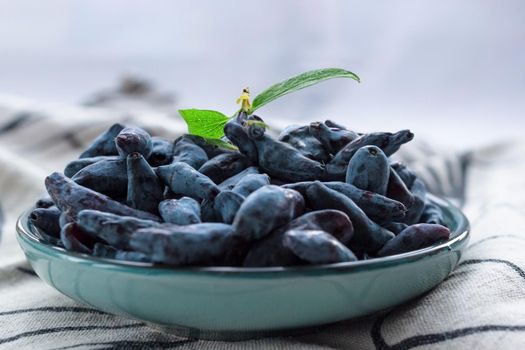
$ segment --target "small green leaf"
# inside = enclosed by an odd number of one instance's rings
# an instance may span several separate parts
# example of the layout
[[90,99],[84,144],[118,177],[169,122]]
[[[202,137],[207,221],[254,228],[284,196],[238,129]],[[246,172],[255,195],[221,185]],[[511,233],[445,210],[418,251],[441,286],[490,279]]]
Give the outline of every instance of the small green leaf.
[[254,98],[250,112],[250,113],[272,101],[282,96],[318,83],[325,80],[336,78],[350,78],[360,82],[360,78],[355,74],[347,70],[336,68],[327,68],[325,69],[314,70],[303,73],[272,86],[262,92]]
[[188,126],[188,132],[191,134],[213,139],[218,139],[224,135],[223,129],[225,124],[229,119],[228,117],[220,112],[212,110],[188,109],[178,111]]
[[231,150],[238,150],[238,148],[236,146],[229,142],[227,142],[221,139],[219,139],[205,138],[206,142],[207,142],[220,148]]

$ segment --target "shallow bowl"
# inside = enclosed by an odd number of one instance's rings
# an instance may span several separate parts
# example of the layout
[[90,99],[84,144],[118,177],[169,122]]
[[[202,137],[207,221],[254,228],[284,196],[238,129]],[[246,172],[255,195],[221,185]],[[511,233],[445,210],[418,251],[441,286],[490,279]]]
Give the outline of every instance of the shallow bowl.
[[150,325],[179,335],[204,339],[237,340],[271,335],[292,334],[340,321],[369,314],[395,306],[424,293],[443,281],[456,266],[469,239],[469,223],[463,213],[450,203],[431,196],[432,201],[441,207],[451,235],[448,241],[426,248],[398,255],[361,261],[318,266],[261,268],[213,267],[174,268],[147,263],[140,263],[98,258],[83,254],[73,253],[44,242],[36,229],[28,221],[29,210],[20,216],[17,226],[18,240],[28,260],[39,277],[55,289],[75,300],[106,312],[140,320]]

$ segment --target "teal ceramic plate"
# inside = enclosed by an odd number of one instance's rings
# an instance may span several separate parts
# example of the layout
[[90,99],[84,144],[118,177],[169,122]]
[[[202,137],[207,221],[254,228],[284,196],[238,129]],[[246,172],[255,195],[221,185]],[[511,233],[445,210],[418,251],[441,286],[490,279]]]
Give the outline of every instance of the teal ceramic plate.
[[62,293],[78,301],[104,311],[140,320],[158,328],[181,335],[207,339],[223,339],[234,340],[294,332],[368,314],[394,306],[426,292],[441,282],[457,265],[469,238],[469,224],[462,212],[447,202],[431,197],[445,212],[446,225],[451,229],[452,236],[446,243],[399,255],[363,261],[318,266],[285,268],[172,268],[145,263],[125,262],[72,253],[45,243],[39,238],[38,231],[28,223],[28,211],[22,215],[17,224],[18,240],[33,268],[40,278]]

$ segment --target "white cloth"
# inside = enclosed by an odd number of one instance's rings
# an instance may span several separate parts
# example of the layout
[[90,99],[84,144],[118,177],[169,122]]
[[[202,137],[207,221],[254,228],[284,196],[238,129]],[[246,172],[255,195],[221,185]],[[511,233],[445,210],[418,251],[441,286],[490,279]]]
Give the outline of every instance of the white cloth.
[[[158,348],[203,349],[334,349],[429,349],[446,348],[469,349],[519,349],[525,346],[525,204],[525,144],[502,145],[475,150],[468,157],[470,161],[466,174],[466,186],[462,182],[464,175],[451,170],[451,160],[436,162],[442,171],[431,171],[433,179],[441,184],[436,191],[450,195],[465,191],[464,208],[472,224],[472,240],[462,262],[449,278],[429,292],[386,313],[343,322],[317,333],[296,337],[271,338],[232,343],[182,339],[155,331],[136,321],[106,314],[75,302],[40,281],[31,270],[15,240],[14,229],[16,217],[42,194],[45,175],[64,166],[67,161],[76,157],[92,138],[116,121],[127,121],[149,127],[159,134],[175,136],[186,128],[179,120],[152,112],[135,116],[98,109],[49,105],[34,105],[28,101],[0,97],[0,202],[5,218],[0,246],[0,349],[154,349]],[[440,157],[439,152],[428,158],[426,152],[414,152],[404,158],[421,163]],[[457,158],[462,167],[467,164],[464,155]]]

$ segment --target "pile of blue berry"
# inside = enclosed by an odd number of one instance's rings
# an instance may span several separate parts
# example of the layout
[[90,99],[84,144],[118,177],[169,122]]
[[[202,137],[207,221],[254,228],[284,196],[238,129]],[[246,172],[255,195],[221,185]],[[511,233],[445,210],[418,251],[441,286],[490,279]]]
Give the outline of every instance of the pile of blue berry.
[[423,183],[407,166],[389,159],[403,144],[412,140],[413,135],[408,129],[397,132],[357,133],[329,120],[286,128],[276,140],[269,135],[261,118],[241,112],[224,126],[225,140],[236,147],[225,147],[195,135],[184,135],[173,141],[151,135],[141,128],[116,124],[96,139],[77,159],[70,162],[62,173],[56,172],[47,177],[45,183],[49,195],[39,200],[29,219],[46,242],[72,251],[110,259],[150,262],[175,266],[231,266],[262,267],[341,263],[402,253],[426,247],[449,238],[450,232],[445,226],[442,210],[429,200]]

